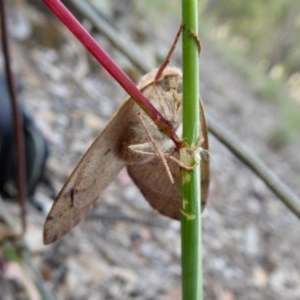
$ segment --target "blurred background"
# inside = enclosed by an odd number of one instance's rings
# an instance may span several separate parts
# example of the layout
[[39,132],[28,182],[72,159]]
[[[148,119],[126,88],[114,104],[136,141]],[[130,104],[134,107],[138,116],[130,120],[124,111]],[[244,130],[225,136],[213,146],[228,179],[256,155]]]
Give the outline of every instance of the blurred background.
[[[14,239],[8,239],[8,233],[18,232],[19,208],[16,202],[2,199],[0,213],[0,299],[181,299],[180,274],[180,224],[159,215],[151,209],[123,170],[103,195],[103,200],[87,219],[54,245],[46,246],[42,245],[42,226],[54,196],[42,183],[35,189],[34,198],[40,207],[28,204],[28,228],[22,246]],[[207,113],[237,136],[241,143],[247,144],[296,194],[300,195],[300,159],[299,155],[300,139],[300,1],[258,1],[208,0],[199,2],[200,36],[203,47],[200,56],[201,93]],[[242,163],[211,135],[210,139],[211,179],[209,202],[203,214],[203,240],[205,300],[219,300],[300,299],[300,222],[265,185]],[[18,91],[21,102],[47,141],[50,153],[46,165],[47,176],[57,193],[79,159],[126,97],[125,93],[95,61],[40,0],[15,0],[7,2],[12,63],[16,77],[23,87]],[[95,0],[80,1],[70,0],[64,2],[120,66],[135,82],[149,69],[160,66],[172,43],[181,22],[181,1]],[[179,43],[171,60],[171,65],[181,66],[181,44]],[[92,8],[98,22],[93,20],[77,3]],[[111,36],[104,30],[104,26],[114,30]],[[126,50],[114,41],[125,42]],[[3,56],[0,54],[1,70],[3,75]]]

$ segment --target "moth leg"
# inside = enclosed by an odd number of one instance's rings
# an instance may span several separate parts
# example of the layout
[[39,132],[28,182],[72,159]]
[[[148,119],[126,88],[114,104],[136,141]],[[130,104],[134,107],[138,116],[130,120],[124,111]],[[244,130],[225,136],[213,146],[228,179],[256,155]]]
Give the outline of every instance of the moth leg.
[[129,150],[136,153],[145,155],[150,156],[158,156],[158,154],[150,150],[151,147],[152,149],[152,145],[150,143],[146,142],[147,143],[140,144],[136,144],[128,146]]
[[185,164],[177,158],[171,155],[166,156],[171,160],[175,162],[177,165],[178,163],[178,166],[185,170],[190,171],[192,171],[193,170],[195,166],[189,166]]
[[[150,147],[150,143],[147,142],[142,144],[137,144],[128,146],[128,148],[132,151],[136,153],[145,155],[150,156],[158,156],[159,158],[159,154],[158,153],[145,150],[143,149],[149,149]],[[177,163],[184,168],[190,168],[188,167],[183,165],[180,161],[180,160],[175,157],[171,155],[171,153],[162,152],[161,154],[165,157],[172,160]]]
[[196,151],[204,149],[201,147],[204,142],[205,141],[203,137],[201,137],[199,141],[198,141],[196,145],[192,146],[186,146],[187,149],[188,147],[187,151],[191,154]]
[[150,156],[158,156],[162,162],[170,181],[173,185],[175,182],[165,157],[169,157],[170,153],[165,153],[161,152],[158,148],[154,148],[156,152],[151,152],[143,149],[149,149],[150,147],[150,143],[147,142],[147,143],[131,145],[128,148],[132,151],[136,153],[145,155]]
[[171,183],[174,184],[174,182],[175,182],[169,167],[165,158],[162,152],[159,148],[156,142],[150,133],[146,126],[145,122],[141,113],[137,113],[138,118],[139,118],[152,145],[159,157],[161,161],[162,162],[168,176]]
[[193,37],[197,44],[198,48],[198,52],[200,53],[202,49],[202,44],[200,39],[196,32],[193,31],[189,29],[188,32],[191,37]]
[[202,145],[204,142],[205,141],[203,137],[201,137],[198,143],[194,146],[190,146],[186,147],[186,151],[190,154],[193,154],[194,152],[198,152],[196,158],[196,162],[193,166],[189,166],[184,163],[179,159],[178,158],[171,155],[171,154],[167,156],[168,158],[176,163],[182,168],[188,171],[191,170],[189,171],[193,170],[196,165],[198,165],[201,159],[201,155],[203,155],[206,160],[207,158],[208,152],[206,149],[202,148]]
[[[147,151],[146,149],[150,150],[151,144],[148,142],[141,144],[130,145],[128,148],[132,151],[136,153],[145,155],[150,156],[160,156],[159,153],[155,152]],[[180,167],[185,170],[189,171],[193,170],[197,163],[193,166],[189,166],[185,164],[179,159],[171,154],[172,153],[161,152],[162,155],[166,158],[171,160],[177,164]],[[207,160],[207,156],[208,152],[205,149],[200,146],[203,143],[201,142],[194,146],[190,147],[187,151],[189,152],[200,151],[201,155],[205,154],[204,155],[204,156]]]
[[136,144],[128,146],[129,150],[136,153],[151,156],[158,156],[158,153],[151,151],[153,145],[148,142],[145,143],[140,144]]

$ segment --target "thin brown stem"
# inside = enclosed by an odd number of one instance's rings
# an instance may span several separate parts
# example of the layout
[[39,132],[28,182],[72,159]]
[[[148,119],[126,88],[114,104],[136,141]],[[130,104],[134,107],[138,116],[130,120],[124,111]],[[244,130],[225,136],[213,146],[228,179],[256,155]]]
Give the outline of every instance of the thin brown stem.
[[256,156],[254,152],[248,147],[240,141],[240,140],[219,124],[211,117],[207,116],[208,125],[211,133],[223,144],[237,157],[254,172],[257,176],[261,178],[265,183],[284,203],[299,219],[300,217],[300,201],[299,197],[274,174],[260,158]]
[[17,173],[18,199],[20,204],[21,210],[20,214],[21,218],[22,230],[24,233],[26,229],[26,211],[25,204],[27,192],[26,180],[25,149],[23,123],[19,105],[17,99],[15,84],[12,72],[11,63],[10,53],[8,40],[6,14],[5,0],[0,0],[1,10],[0,8],[1,22],[1,35],[4,58],[6,77],[9,92],[10,96],[13,116],[14,124],[14,132],[16,152],[17,168]]
[[161,65],[156,74],[154,82],[157,82],[161,76],[162,73],[165,68],[166,68],[170,61],[170,59],[173,53],[178,42],[178,41],[183,29],[183,25],[181,24],[176,35],[173,43],[164,61]]

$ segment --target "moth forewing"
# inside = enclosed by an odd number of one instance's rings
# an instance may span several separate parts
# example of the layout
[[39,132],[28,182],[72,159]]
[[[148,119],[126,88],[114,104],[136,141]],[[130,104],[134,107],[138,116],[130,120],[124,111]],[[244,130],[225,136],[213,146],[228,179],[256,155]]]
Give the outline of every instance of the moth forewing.
[[119,150],[132,118],[134,117],[133,110],[134,103],[131,99],[127,99],[109,122],[105,128],[86,153],[78,166],[78,172],[75,183],[73,194],[73,205],[78,208],[84,207],[88,202],[94,202],[95,199],[100,197],[101,193],[111,182],[117,175],[120,170],[125,166],[125,162],[119,157]]
[[[96,139],[79,162],[60,192],[55,201],[47,217],[44,227],[44,243],[47,244],[54,242],[73,228],[80,220],[84,218],[89,211],[99,201],[103,191],[117,175],[121,169],[125,166],[125,162],[117,156],[125,129],[131,117],[133,103],[131,99],[127,99],[116,114],[111,120],[103,131]],[[120,121],[124,126],[120,126]]]

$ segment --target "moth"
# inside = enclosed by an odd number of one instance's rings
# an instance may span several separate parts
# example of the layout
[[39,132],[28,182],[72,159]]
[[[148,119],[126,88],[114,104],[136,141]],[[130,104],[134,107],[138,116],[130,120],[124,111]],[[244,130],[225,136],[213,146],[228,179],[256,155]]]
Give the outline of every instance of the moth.
[[[151,206],[161,214],[174,219],[180,219],[180,204],[181,200],[180,187],[181,180],[179,164],[169,157],[180,158],[174,144],[154,123],[130,97],[128,97],[81,159],[58,195],[47,217],[44,227],[44,243],[48,244],[54,242],[68,232],[83,219],[92,208],[101,201],[101,195],[104,190],[115,178],[121,169],[126,167],[129,175]],[[182,129],[182,74],[179,68],[172,67],[166,67],[156,80],[157,69],[143,76],[138,85],[143,94],[172,126],[180,137]],[[207,198],[209,182],[209,162],[208,157],[204,157],[201,162],[201,185],[203,208]],[[200,111],[202,134],[202,149],[208,150],[208,134],[202,102],[200,100]],[[167,164],[175,183],[170,181],[162,161],[145,131],[146,130],[154,139],[158,148],[166,157]],[[141,114],[143,122],[136,115]]]

